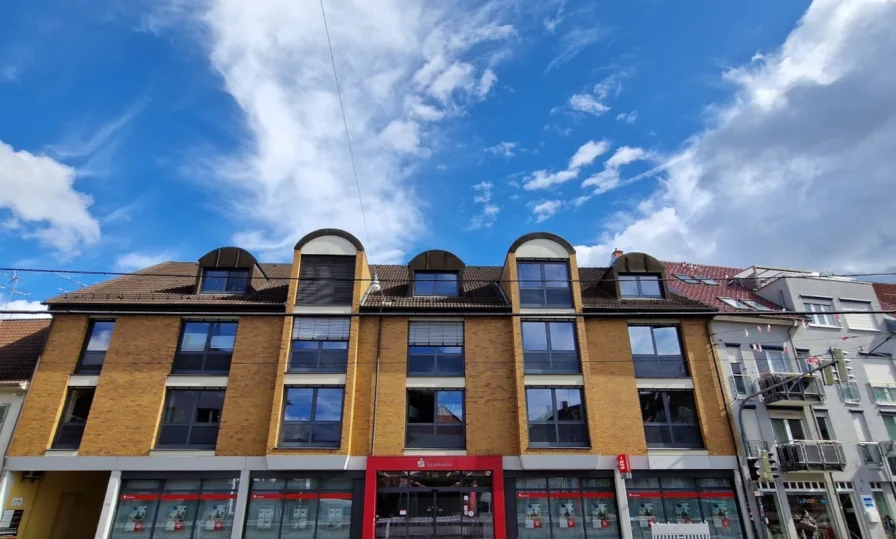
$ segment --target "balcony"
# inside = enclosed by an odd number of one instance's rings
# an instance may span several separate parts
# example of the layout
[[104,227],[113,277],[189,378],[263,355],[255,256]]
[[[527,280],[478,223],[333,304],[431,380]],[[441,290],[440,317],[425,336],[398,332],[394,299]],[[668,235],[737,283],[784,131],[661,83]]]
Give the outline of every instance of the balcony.
[[858,445],[859,454],[864,464],[869,467],[874,468],[883,468],[884,464],[884,457],[879,444],[875,442],[860,442]]
[[787,472],[820,471],[844,471],[846,464],[846,458],[841,443],[837,441],[815,440],[796,440],[778,444],[777,449],[781,470]]
[[[781,405],[786,406],[803,405],[808,406],[822,402],[824,398],[823,389],[815,376],[797,373],[768,373],[761,376],[758,381],[759,389],[763,391],[763,395],[767,405]],[[777,387],[772,387],[786,381],[787,382]]]

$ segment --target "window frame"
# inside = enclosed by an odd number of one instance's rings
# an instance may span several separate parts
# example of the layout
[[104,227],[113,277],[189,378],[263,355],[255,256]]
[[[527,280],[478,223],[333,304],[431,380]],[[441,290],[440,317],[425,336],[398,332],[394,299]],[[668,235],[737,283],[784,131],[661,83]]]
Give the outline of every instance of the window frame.
[[[309,319],[314,320],[339,320],[348,323],[348,331],[345,338],[335,339],[300,339],[296,337],[296,325],[299,321],[297,318],[293,323],[292,332],[290,340],[289,358],[287,365],[287,373],[294,373],[331,374],[345,374],[347,371],[349,351],[351,335],[351,318],[336,316],[316,316]],[[315,354],[316,367],[312,368],[302,368],[294,366],[294,357],[296,353],[296,342],[317,343]],[[325,349],[325,343],[330,343],[333,342],[345,343],[344,348],[334,348],[330,350],[344,350],[344,357],[340,357],[341,365],[337,368],[321,368],[321,355]]]
[[[764,346],[762,350],[754,350],[753,353],[757,371],[760,376],[771,373],[794,373],[793,363],[785,350],[781,347],[779,348],[772,345]],[[782,371],[775,368],[775,362],[779,362],[784,368]],[[770,357],[769,353],[777,353],[781,355],[780,359]],[[765,371],[759,365],[765,365],[768,367]]]
[[747,305],[755,310],[769,312],[774,310],[762,304],[755,300],[751,299],[742,299],[738,300]]
[[697,279],[691,276],[689,276],[682,274],[675,274],[674,276],[676,277],[687,284],[701,284],[701,282]]
[[[63,409],[56,427],[53,438],[52,449],[69,450],[78,450],[80,446],[92,406],[92,402],[95,396],[96,387],[69,387],[67,391]],[[66,417],[69,413],[68,410],[73,404],[73,398],[75,394],[83,394],[91,393],[91,404],[88,408],[88,413],[83,422],[76,422],[66,421]],[[61,444],[60,439],[66,427],[70,430],[80,430],[77,444]]]
[[[638,327],[646,327],[651,329],[651,337],[653,346],[654,354],[650,355],[644,354],[635,354],[632,345],[630,331],[629,333],[630,349],[636,378],[691,378],[689,366],[686,357],[686,353],[679,324],[628,324],[627,328]],[[639,374],[638,363],[640,362],[646,364],[649,360],[654,362],[653,368],[659,367],[661,362],[667,361],[672,363],[672,359],[658,359],[661,357],[679,357],[683,368],[683,374],[679,374],[670,376],[651,376]],[[656,328],[675,328],[680,354],[676,356],[658,354],[655,333]]]
[[[154,449],[165,450],[216,450],[224,407],[224,400],[226,396],[226,388],[218,387],[184,388],[170,387],[166,389],[161,419]],[[169,404],[169,400],[173,394],[196,392],[195,406],[192,411],[191,418],[188,423],[166,423],[165,417]],[[221,393],[221,408],[218,414],[218,421],[214,423],[210,422],[206,423],[197,421],[196,417],[199,407],[200,399],[203,393]],[[217,426],[215,444],[190,444],[189,440],[193,429],[198,426],[206,427]],[[185,444],[162,444],[161,440],[165,426],[172,427],[188,426]]]
[[[735,396],[746,395],[752,391],[752,381],[748,373],[744,362],[743,351],[740,344],[725,344],[729,368],[731,372],[731,385]],[[738,385],[742,386],[742,390]]]
[[[460,297],[460,277],[459,272],[453,271],[439,271],[435,270],[431,271],[426,270],[424,271],[414,271],[414,276],[412,294],[415,297]],[[433,294],[418,293],[417,288],[418,282],[428,282],[433,283]],[[439,288],[439,283],[451,283],[454,287],[453,293],[440,293]],[[437,278],[429,279],[418,279],[422,276],[435,276],[445,275],[454,277],[454,280],[441,280]]]
[[[525,386],[526,414],[526,421],[528,445],[529,449],[550,448],[591,448],[586,399],[584,388],[580,386],[540,386]],[[556,390],[575,390],[579,392],[579,399],[581,404],[582,416],[581,421],[559,420],[559,411]],[[550,390],[552,403],[552,419],[548,421],[533,421],[529,419],[529,411],[530,407],[529,390]],[[573,442],[560,442],[560,425],[581,425],[584,430],[585,440],[580,444]],[[532,425],[549,425],[553,426],[557,442],[533,442],[530,434]]]
[[[467,445],[466,430],[467,409],[466,402],[466,392],[464,388],[407,388],[405,392],[406,399],[405,408],[405,443],[404,447],[407,449],[427,449],[450,450],[465,450]],[[420,445],[411,445],[409,440],[410,412],[410,394],[412,391],[422,393],[431,393],[433,398],[434,423],[413,423],[413,425],[422,426],[432,425],[432,434],[434,442],[438,440],[439,433],[438,412],[438,399],[439,393],[461,393],[462,421],[460,425],[463,432],[462,436],[463,442],[460,447],[453,445],[440,445],[436,444],[432,446]],[[455,423],[450,426],[457,426]]]
[[[639,404],[642,414],[642,423],[644,430],[646,440],[647,426],[660,426],[669,429],[670,435],[675,433],[672,429],[679,427],[686,427],[694,430],[697,434],[698,439],[695,445],[678,445],[673,442],[668,444],[664,442],[654,442],[646,441],[648,449],[652,448],[659,449],[705,449],[706,445],[702,431],[699,411],[697,406],[694,389],[655,389],[639,388],[638,392],[639,396]],[[675,422],[671,421],[672,416],[669,402],[671,399],[665,396],[672,393],[690,394],[695,423],[689,423]],[[648,422],[644,420],[644,415],[645,411],[640,404],[640,397],[642,393],[658,393],[662,393],[664,414],[667,420],[663,422]],[[670,436],[673,440],[676,436]]]
[[[850,312],[843,314],[841,322],[846,322],[846,327],[852,331],[856,331],[872,333],[876,333],[880,331],[880,325],[875,315],[871,312],[873,309],[870,301],[867,302],[854,300],[840,299],[841,309]],[[870,323],[865,327],[854,327],[849,323],[850,313],[854,313],[867,316]]]
[[[818,298],[801,298],[803,305],[804,311],[811,312],[809,325],[816,327],[841,329],[842,325],[842,321],[838,319],[834,311],[836,310],[832,301]],[[823,307],[827,309],[818,309],[818,307]],[[823,322],[816,321],[823,320]]]
[[[342,447],[346,394],[346,386],[338,385],[300,385],[290,384],[283,388],[280,423],[279,422],[278,448],[313,448],[338,449]],[[338,424],[339,443],[309,442],[283,442],[284,427],[286,424],[309,425],[312,435],[316,424]],[[287,398],[289,389],[313,389],[312,400],[309,412],[309,420],[286,421]],[[318,421],[316,417],[319,389],[338,389],[342,391],[339,421]]]
[[[772,427],[772,431],[775,438],[775,442],[779,444],[784,444],[798,441],[802,441],[810,439],[810,433],[808,432],[807,425],[802,417],[771,416],[770,421]],[[775,426],[776,422],[779,422],[787,436],[787,440],[778,440]],[[797,424],[802,432],[803,436],[802,438],[794,436],[793,421]]]
[[861,392],[860,391],[857,383],[853,381],[847,382],[838,382],[837,387],[842,399],[845,404],[858,404],[862,402]]
[[[553,320],[521,319],[521,331],[524,367],[524,373],[529,375],[552,374],[581,374],[582,369],[578,338],[577,324],[575,320]],[[575,370],[554,369],[554,351],[552,347],[551,332],[550,324],[568,324],[572,327],[574,351],[556,351],[557,354],[564,354],[574,353],[576,358],[576,366]],[[527,350],[525,343],[525,325],[530,323],[535,324],[543,324],[545,329],[546,341],[546,348],[544,351],[534,350]],[[547,358],[551,365],[551,369],[547,370],[531,370],[527,363],[527,353],[547,354]]]
[[[837,439],[829,413],[825,410],[815,410],[815,418],[816,428],[820,440],[831,441],[836,441]],[[825,430],[829,437],[825,437],[823,433]],[[824,430],[821,426],[824,425]]]
[[[874,402],[879,406],[896,406],[896,384],[890,383],[870,381],[868,385],[871,391],[871,395]],[[884,400],[878,399],[878,392],[875,390],[885,390],[886,392],[891,398]]]
[[733,308],[740,310],[748,311],[753,310],[752,308],[741,300],[737,298],[729,297],[721,297],[721,296],[717,298],[727,305]]
[[[190,319],[182,321],[180,334],[171,372],[174,375],[191,375],[198,374],[225,375],[229,374],[230,369],[230,365],[236,342],[236,335],[239,328],[239,324],[238,320],[211,320]],[[235,326],[234,331],[234,344],[229,353],[220,352],[210,352],[210,345],[214,335],[213,329],[217,326],[222,324],[232,324]],[[201,352],[195,351],[182,351],[183,340],[186,334],[188,324],[209,324],[204,347]],[[186,355],[201,356],[201,368],[197,370],[193,369],[187,369],[177,368],[178,360],[182,354]],[[227,356],[227,370],[222,370],[206,369],[206,363],[210,356],[215,357],[222,357]]]
[[[661,274],[649,273],[621,273],[617,275],[619,295],[620,299],[665,299],[664,286]],[[655,282],[659,290],[657,295],[643,293],[642,280],[649,279],[653,282]],[[627,295],[623,293],[622,281],[635,283],[637,287],[638,291],[637,295]]]
[[[111,339],[114,335],[116,320],[115,318],[100,318],[96,319],[90,319],[88,325],[80,354],[73,374],[97,375],[101,373],[108,350],[108,346],[104,351],[89,351],[88,349],[96,324],[108,322],[112,323],[112,332],[109,345],[111,345]],[[98,355],[101,353],[103,358],[96,364],[91,363],[85,365],[84,361],[88,354]]]
[[[571,282],[571,272],[568,260],[562,259],[517,259],[517,290],[519,294],[521,308],[553,308],[568,309],[574,306],[572,285]],[[564,267],[566,274],[565,287],[548,287],[546,282],[560,282],[555,280],[546,281],[545,265],[556,265]],[[520,265],[538,265],[540,273],[540,281],[530,280],[521,278]],[[548,289],[559,290],[566,290],[569,298],[569,302],[559,303],[548,303],[547,294]],[[540,303],[533,303],[523,302],[522,297],[522,290],[540,290],[543,301]],[[540,282],[541,287],[523,287],[523,283],[534,283]]]
[[[197,289],[199,294],[236,295],[246,294],[250,290],[251,271],[247,268],[218,268],[206,267],[201,270],[200,280]],[[211,272],[223,272],[227,274],[222,277],[211,277],[214,279],[223,279],[224,283],[224,290],[205,290],[205,286]],[[245,286],[239,290],[228,290],[231,279],[243,279]],[[235,272],[245,276],[234,276]]]
[[701,283],[707,285],[718,285],[719,283],[715,279],[703,276],[693,276],[693,278],[697,280]]

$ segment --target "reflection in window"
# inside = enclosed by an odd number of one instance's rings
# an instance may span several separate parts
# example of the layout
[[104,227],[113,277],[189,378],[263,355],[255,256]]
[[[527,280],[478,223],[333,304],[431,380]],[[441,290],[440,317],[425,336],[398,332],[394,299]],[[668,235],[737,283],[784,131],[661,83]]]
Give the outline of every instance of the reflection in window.
[[588,443],[587,430],[581,388],[528,388],[526,391],[529,434],[529,443],[531,447],[586,447]]
[[288,387],[285,394],[284,411],[281,429],[281,445],[285,447],[293,446],[340,447],[344,388],[340,387]]
[[658,478],[638,477],[626,481],[626,485],[629,501],[629,509],[634,539],[651,539],[650,527],[654,523],[708,523],[711,537],[715,539],[733,539],[742,537],[742,529],[732,482],[727,478],[709,478],[665,477]]
[[464,376],[464,331],[463,322],[409,322],[408,376]]
[[198,390],[170,389],[167,395],[165,409],[156,447],[165,448],[214,449],[216,445],[225,391],[221,390]]
[[89,414],[95,392],[94,388],[72,388],[69,392],[53,445],[53,449],[78,449],[80,444]]
[[456,390],[408,390],[406,447],[419,448],[463,449],[465,445],[464,392]]
[[228,373],[234,346],[237,327],[237,322],[213,322],[189,321],[184,323],[183,333],[178,348],[171,372],[180,374],[195,373]]
[[323,480],[308,478],[291,479],[271,478],[253,478],[246,518],[245,539],[348,539],[350,533],[352,508],[351,481],[338,479],[334,480]]
[[639,390],[639,395],[646,440],[649,447],[688,448],[697,448],[704,447],[698,424],[692,391],[686,390]]
[[200,293],[216,293],[220,294],[225,293],[230,294],[245,293],[248,287],[249,271],[245,269],[232,269],[228,270],[216,269],[204,269],[200,285]]
[[618,277],[620,294],[622,298],[663,298],[661,284],[659,275],[633,274],[620,274]]
[[520,300],[521,307],[546,307],[567,308],[572,307],[572,298],[570,288],[568,265],[564,262],[518,262],[518,273]]
[[541,374],[580,373],[580,369],[577,348],[574,322],[547,322],[523,321],[522,326],[525,374]]
[[635,373],[636,377],[657,378],[687,377],[689,374],[682,354],[679,337],[678,328],[674,326],[630,326],[628,328]]
[[350,320],[346,318],[309,318],[301,317],[294,320],[289,368],[290,372],[341,373],[346,373],[348,353],[348,344],[350,329]]
[[588,539],[601,538],[619,538],[618,517],[612,480],[607,478],[543,477],[521,477],[516,480],[517,535],[519,539],[583,539],[582,534]]
[[76,374],[96,374],[100,373],[105,357],[109,347],[114,328],[115,322],[111,320],[92,320],[88,328],[87,335],[87,341],[76,368]]
[[414,296],[458,296],[459,289],[458,282],[458,273],[419,272],[414,272]]

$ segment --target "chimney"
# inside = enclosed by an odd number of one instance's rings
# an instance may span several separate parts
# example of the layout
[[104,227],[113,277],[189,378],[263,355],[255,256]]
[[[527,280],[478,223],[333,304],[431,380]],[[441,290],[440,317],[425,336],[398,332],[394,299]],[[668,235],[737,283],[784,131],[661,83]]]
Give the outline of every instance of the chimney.
[[611,258],[609,262],[610,266],[611,265],[620,257],[624,254],[624,252],[618,248],[614,248],[614,250],[611,254]]

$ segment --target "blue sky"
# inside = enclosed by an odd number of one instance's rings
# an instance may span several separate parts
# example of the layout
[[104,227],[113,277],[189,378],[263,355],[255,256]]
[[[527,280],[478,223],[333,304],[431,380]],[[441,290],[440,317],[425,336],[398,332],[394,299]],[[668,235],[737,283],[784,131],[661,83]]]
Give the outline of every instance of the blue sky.
[[[236,243],[266,262],[286,260],[295,241],[313,228],[339,227],[357,234],[375,262],[404,262],[421,250],[444,247],[471,264],[500,264],[509,244],[524,232],[552,230],[577,246],[581,265],[602,265],[613,248],[644,251],[662,258],[729,265],[771,264],[833,271],[883,271],[896,269],[896,235],[892,226],[896,77],[886,66],[896,51],[896,4],[882,0],[711,2],[566,2],[559,0],[438,3],[407,0],[325,2],[370,233],[363,227],[318,1],[83,2],[49,0],[12,5],[0,25],[0,265],[128,271],[165,259],[194,260],[215,247]],[[18,286],[35,302],[77,285],[55,276],[25,275]]]

